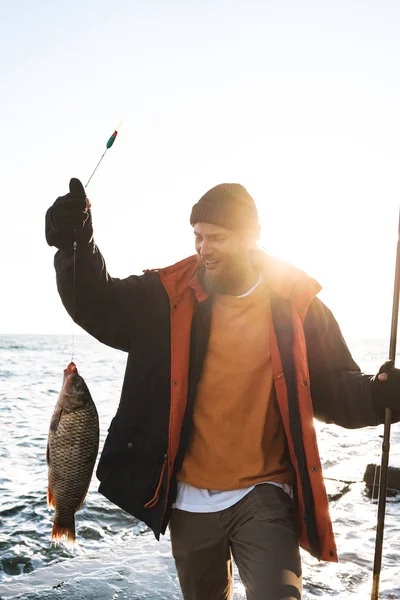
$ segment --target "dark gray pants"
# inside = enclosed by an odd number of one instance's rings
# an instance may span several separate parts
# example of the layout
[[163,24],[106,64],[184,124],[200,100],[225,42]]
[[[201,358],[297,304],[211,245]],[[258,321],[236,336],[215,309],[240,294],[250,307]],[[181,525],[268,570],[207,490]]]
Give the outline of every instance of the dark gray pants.
[[233,592],[232,556],[238,568],[241,580],[246,590],[247,600],[300,600],[302,589],[301,564],[297,537],[294,529],[292,517],[292,501],[283,490],[270,484],[261,484],[233,506],[221,511],[212,513],[191,513],[177,509],[173,509],[170,524],[172,550],[183,595],[185,600],[231,600]]

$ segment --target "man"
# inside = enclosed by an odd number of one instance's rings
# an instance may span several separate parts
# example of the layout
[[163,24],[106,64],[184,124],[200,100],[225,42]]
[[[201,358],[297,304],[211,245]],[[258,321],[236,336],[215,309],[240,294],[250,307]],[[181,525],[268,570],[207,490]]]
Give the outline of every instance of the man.
[[382,423],[385,405],[394,411],[394,420],[400,420],[400,372],[387,362],[376,377],[363,374],[354,362],[331,312],[316,296],[321,286],[301,271],[256,249],[260,229],[256,207],[250,194],[240,184],[221,184],[208,191],[193,207],[190,220],[194,230],[196,255],[164,269],[122,279],[111,278],[93,238],[90,204],[80,181],[71,179],[70,193],[57,199],[46,215],[46,241],[59,249],[55,258],[58,289],[65,307],[77,323],[102,342],[129,353],[121,399],[106,440],[97,471],[102,495],[150,526],[158,540],[170,523],[172,550],[185,600],[226,600],[232,597],[232,557],[235,561],[249,600],[301,599],[301,572],[299,544],[321,560],[337,561],[336,551],[313,424],[313,417],[352,429]]

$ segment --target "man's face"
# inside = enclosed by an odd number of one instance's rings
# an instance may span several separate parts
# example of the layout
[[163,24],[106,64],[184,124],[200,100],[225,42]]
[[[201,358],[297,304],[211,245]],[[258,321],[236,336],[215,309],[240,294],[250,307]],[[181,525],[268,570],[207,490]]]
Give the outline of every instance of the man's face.
[[203,285],[207,292],[214,293],[235,295],[241,284],[246,278],[250,265],[249,251],[254,245],[254,238],[242,231],[229,230],[221,226],[203,222],[194,224],[195,246],[199,263],[200,275]]

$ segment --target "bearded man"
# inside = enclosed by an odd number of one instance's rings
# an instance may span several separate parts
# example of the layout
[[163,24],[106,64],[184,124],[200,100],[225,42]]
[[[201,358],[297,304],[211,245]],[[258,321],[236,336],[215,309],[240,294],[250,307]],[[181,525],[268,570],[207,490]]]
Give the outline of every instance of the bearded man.
[[46,242],[58,248],[55,260],[58,289],[67,311],[81,327],[103,343],[129,353],[119,408],[110,426],[97,471],[102,495],[147,524],[158,538],[170,527],[172,549],[184,600],[228,600],[233,597],[232,558],[236,563],[248,600],[300,600],[302,587],[299,545],[321,560],[338,560],[313,422],[315,418],[351,429],[383,423],[385,406],[394,410],[394,420],[400,420],[400,376],[392,363],[384,363],[376,377],[362,373],[353,359],[330,310],[317,297],[320,285],[300,270],[257,249],[260,230],[256,206],[250,194],[241,184],[220,184],[208,191],[192,208],[190,222],[193,227],[196,254],[172,266],[123,279],[111,278],[93,236],[90,203],[79,180],[71,179],[69,195],[58,198],[46,214]]

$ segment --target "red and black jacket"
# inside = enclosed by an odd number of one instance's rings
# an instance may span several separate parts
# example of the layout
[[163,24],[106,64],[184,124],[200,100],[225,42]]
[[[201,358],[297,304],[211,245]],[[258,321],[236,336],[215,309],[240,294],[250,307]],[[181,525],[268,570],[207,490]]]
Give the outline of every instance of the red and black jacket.
[[[157,538],[166,530],[177,489],[176,478],[191,437],[193,408],[209,337],[212,300],[202,290],[196,275],[197,257],[190,257],[168,268],[120,279],[110,277],[98,248],[93,242],[77,251],[76,273],[75,321],[95,338],[112,347],[129,352],[119,407],[109,429],[97,470],[101,493],[123,509],[149,525]],[[337,558],[312,417],[349,428],[356,428],[378,424],[380,420],[371,398],[372,377],[362,373],[352,358],[332,313],[316,296],[320,288],[317,283],[295,268],[257,250],[253,258],[271,286],[272,329],[271,347],[275,386],[291,458],[296,474],[295,498],[299,543],[319,559],[336,562]],[[73,260],[71,252],[58,251],[55,258],[58,289],[65,307],[73,315],[72,288]]]

